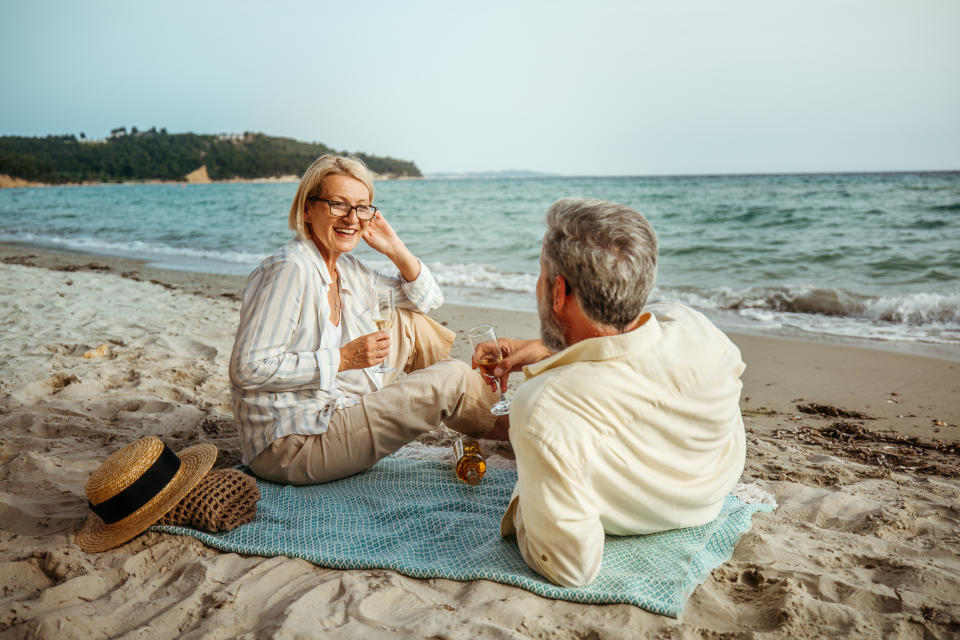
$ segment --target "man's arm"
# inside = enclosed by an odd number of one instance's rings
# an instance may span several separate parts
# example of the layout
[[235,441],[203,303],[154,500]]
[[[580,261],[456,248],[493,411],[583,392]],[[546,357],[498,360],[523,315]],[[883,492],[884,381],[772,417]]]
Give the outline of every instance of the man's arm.
[[600,569],[604,544],[604,533],[595,502],[594,494],[580,469],[576,468],[570,460],[563,460],[538,438],[524,434],[517,437],[513,444],[518,466],[518,481],[510,507],[504,517],[501,528],[503,534],[516,533],[518,546],[525,561],[530,567],[560,586],[583,586],[593,581]]

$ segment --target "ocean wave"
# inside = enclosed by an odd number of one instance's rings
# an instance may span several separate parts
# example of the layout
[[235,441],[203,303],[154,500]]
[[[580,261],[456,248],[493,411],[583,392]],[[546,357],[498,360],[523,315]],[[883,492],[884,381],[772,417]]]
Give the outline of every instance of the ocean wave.
[[[771,319],[772,315],[763,317],[762,311],[777,315],[786,314],[858,319],[864,321],[916,326],[934,326],[951,330],[960,330],[960,290],[948,294],[923,292],[884,296],[862,294],[839,288],[821,287],[804,284],[767,287],[751,287],[739,289],[724,287],[707,289],[687,286],[659,286],[651,293],[651,301],[675,300],[706,311],[713,310],[738,313],[761,319]],[[490,291],[500,294],[513,294],[527,306],[535,294],[537,278],[535,274],[511,272],[484,265],[431,263],[430,268],[438,282],[443,286],[476,292]]]
[[507,292],[514,292],[520,294],[534,294],[538,276],[526,273],[503,271],[487,265],[454,264],[444,263],[430,263],[430,269],[440,285]]
[[927,206],[927,210],[935,212],[953,212],[960,211],[960,202],[941,205],[936,205],[928,207]]
[[907,296],[883,297],[871,300],[863,307],[862,316],[869,319],[912,325],[926,325],[935,324],[960,328],[960,293],[947,296],[939,294],[919,293]]
[[[740,289],[725,287],[708,289],[684,286],[659,286],[651,293],[651,301],[672,300],[684,303],[706,312],[717,311],[768,323],[789,317],[798,323],[803,316],[837,319],[845,318],[861,323],[885,323],[951,332],[960,330],[960,290],[948,294],[920,292],[886,296],[867,295],[842,289],[809,285],[786,285],[771,287],[751,287]],[[499,300],[512,294],[518,307],[529,308],[534,302],[537,275],[509,272],[484,265],[430,263],[431,271],[442,286],[479,294],[485,292],[496,293]]]
[[943,219],[929,219],[919,218],[900,225],[895,225],[896,228],[926,230],[938,229],[951,226],[954,224],[952,221]]
[[[839,289],[806,286],[756,287],[737,290],[729,288],[705,289],[663,286],[654,288],[650,302],[669,301],[680,302],[697,309],[728,330],[771,331],[776,334],[829,336],[885,342],[938,344],[952,348],[960,346],[960,292],[948,295],[921,293],[892,296],[867,296]],[[443,287],[447,300],[456,303],[536,311],[535,295],[536,277],[529,274],[509,274],[487,266],[430,264],[431,270]]]
[[686,287],[655,289],[654,296],[661,299],[674,299],[702,309],[742,312],[768,312],[854,318],[865,320],[915,326],[935,325],[946,329],[960,329],[960,290],[951,294],[917,293],[888,296],[870,296],[835,288],[822,288],[808,285],[774,287],[755,287],[739,290],[729,288],[699,289]]

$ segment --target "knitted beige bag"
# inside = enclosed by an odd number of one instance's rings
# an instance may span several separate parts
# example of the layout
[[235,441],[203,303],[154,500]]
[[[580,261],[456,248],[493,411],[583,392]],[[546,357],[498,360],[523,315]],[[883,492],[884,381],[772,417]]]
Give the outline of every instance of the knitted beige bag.
[[212,532],[229,530],[253,520],[260,494],[254,478],[235,469],[222,469],[208,472],[193,489],[164,516],[156,524],[187,526]]

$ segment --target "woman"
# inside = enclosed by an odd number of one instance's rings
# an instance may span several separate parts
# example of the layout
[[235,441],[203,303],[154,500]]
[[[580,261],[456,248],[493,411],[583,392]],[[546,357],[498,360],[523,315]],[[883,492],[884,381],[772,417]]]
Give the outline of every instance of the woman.
[[[261,478],[280,483],[309,484],[325,482],[359,472],[442,422],[469,435],[484,435],[494,424],[489,408],[496,397],[469,366],[448,356],[455,335],[424,314],[442,304],[442,293],[428,268],[408,250],[378,208],[372,205],[374,191],[371,173],[357,160],[326,155],[316,161],[305,171],[290,209],[289,225],[297,237],[265,260],[249,275],[230,364],[233,411],[239,429],[244,463]],[[392,330],[376,331],[371,310],[375,288],[392,288],[397,309]],[[375,271],[350,254],[362,239],[394,264],[400,275],[392,276]],[[388,363],[411,374],[394,382],[397,374],[383,374],[371,368],[389,358]]]

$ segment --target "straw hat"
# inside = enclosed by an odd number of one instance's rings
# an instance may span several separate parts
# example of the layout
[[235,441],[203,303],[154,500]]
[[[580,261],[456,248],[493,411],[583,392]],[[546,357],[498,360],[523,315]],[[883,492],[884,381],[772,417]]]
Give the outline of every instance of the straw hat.
[[157,437],[150,436],[130,444],[110,456],[89,478],[85,491],[93,511],[76,537],[76,543],[86,552],[103,551],[127,542],[155,523],[169,511],[195,487],[212,467],[217,455],[217,447],[207,443],[190,447],[176,454]]

